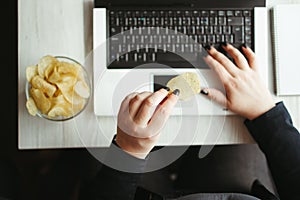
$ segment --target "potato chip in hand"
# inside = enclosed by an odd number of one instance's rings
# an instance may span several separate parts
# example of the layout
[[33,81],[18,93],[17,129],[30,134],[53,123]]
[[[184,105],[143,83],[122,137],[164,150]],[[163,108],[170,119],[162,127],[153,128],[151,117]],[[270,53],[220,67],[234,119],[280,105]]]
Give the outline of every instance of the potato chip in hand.
[[192,72],[186,72],[184,73],[179,75],[169,80],[166,86],[170,88],[170,92],[172,92],[176,89],[179,89],[180,91],[179,100],[181,100],[185,101],[190,99],[196,94],[200,92],[200,82],[199,78],[197,74]]

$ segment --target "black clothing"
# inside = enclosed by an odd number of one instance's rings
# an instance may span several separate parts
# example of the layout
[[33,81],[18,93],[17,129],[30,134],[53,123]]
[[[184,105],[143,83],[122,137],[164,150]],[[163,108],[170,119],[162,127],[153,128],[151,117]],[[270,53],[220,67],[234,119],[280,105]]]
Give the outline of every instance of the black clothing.
[[282,102],[280,102],[271,110],[263,115],[252,121],[246,120],[245,123],[250,132],[266,156],[274,180],[280,197],[280,199],[295,200],[300,198],[300,192],[299,188],[300,184],[300,134],[294,126],[291,118],[287,110]]
[[[290,115],[282,102],[278,102],[275,107],[252,121],[245,119],[245,124],[251,134],[265,155],[267,160],[281,200],[292,200],[300,199],[300,191],[298,190],[300,183],[300,149],[300,136],[298,131],[293,125]],[[116,200],[120,199],[125,200],[134,199],[136,194],[136,199],[144,199],[139,197],[141,188],[138,187],[138,183],[141,177],[142,173],[132,173],[129,171],[125,172],[113,169],[105,165],[103,165],[97,176],[90,195],[89,199],[109,200],[111,199]],[[194,199],[192,200],[203,199],[225,199],[238,200],[242,199],[246,200],[263,199],[278,199],[275,195],[269,192],[259,181],[254,181],[252,189],[252,197],[246,194],[230,193],[198,194],[194,194],[181,197],[181,199]],[[121,160],[120,165],[127,163],[134,163],[135,167],[138,167],[139,172],[142,172],[147,160],[138,159],[131,156],[121,150],[116,146],[113,143],[110,148],[111,150],[107,152],[107,158],[112,158],[116,161]],[[158,195],[156,199],[164,199]],[[149,194],[154,196],[157,194]]]

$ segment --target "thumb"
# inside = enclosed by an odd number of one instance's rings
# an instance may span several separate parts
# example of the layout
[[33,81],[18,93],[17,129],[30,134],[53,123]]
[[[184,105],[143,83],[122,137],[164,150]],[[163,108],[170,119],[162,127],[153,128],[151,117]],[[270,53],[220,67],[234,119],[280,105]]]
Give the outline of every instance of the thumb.
[[227,106],[227,99],[225,95],[220,91],[216,89],[212,88],[204,88],[201,90],[201,94],[203,94],[207,96],[208,98],[217,103],[226,108]]

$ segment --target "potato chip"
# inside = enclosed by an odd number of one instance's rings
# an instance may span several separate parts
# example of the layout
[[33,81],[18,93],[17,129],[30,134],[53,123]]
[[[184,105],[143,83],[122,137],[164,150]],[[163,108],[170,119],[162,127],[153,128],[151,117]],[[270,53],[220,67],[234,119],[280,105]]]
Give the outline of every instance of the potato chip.
[[61,92],[58,96],[54,97],[53,97],[50,99],[52,103],[52,105],[54,105],[59,104],[57,105],[65,104],[67,101],[62,94]]
[[47,67],[46,68],[44,72],[44,76],[46,80],[49,79],[49,78],[52,74],[56,68],[56,64],[52,64]]
[[55,93],[54,92],[53,97],[57,97],[63,94],[62,93],[58,88]]
[[51,103],[50,101],[40,89],[31,88],[30,91],[30,93],[33,99],[36,104],[37,108],[44,114],[46,114],[50,108],[51,107]]
[[33,77],[37,75],[38,75],[37,67],[36,65],[34,66],[28,66],[26,69],[26,78],[29,83]]
[[47,67],[54,65],[59,61],[54,57],[50,55],[48,55],[43,57],[42,57],[39,62],[38,65],[38,73],[43,79],[45,76],[45,71]]
[[33,88],[39,89],[45,93],[48,97],[52,97],[56,90],[56,87],[53,85],[49,83],[39,76],[37,75],[38,76],[34,76],[31,81],[31,84]]
[[79,81],[75,84],[74,88],[74,91],[80,96],[84,98],[88,98],[90,94],[89,88],[87,84],[83,81]]
[[26,102],[26,107],[30,115],[31,114],[33,116],[34,116],[38,113],[38,109],[33,99],[33,98],[30,97]]
[[77,105],[82,104],[82,103],[84,100],[84,99],[75,93],[74,90],[70,90],[66,93],[63,93],[65,98],[66,98],[68,102],[69,102],[73,105]]
[[62,106],[56,105],[58,106],[55,106],[52,108],[51,109],[48,113],[48,116],[52,118],[56,117],[57,116],[63,116],[68,117],[70,115]]
[[73,74],[65,74],[61,75],[61,80],[59,81],[70,88],[74,86],[77,81],[77,77],[72,75]]
[[61,74],[71,74],[76,77],[77,77],[77,75],[79,70],[80,69],[76,67],[72,64],[67,62],[60,62],[60,64],[58,68],[58,72]]
[[73,113],[72,108],[72,104],[69,103],[61,93],[60,95],[56,97],[53,97],[49,100],[51,100],[52,106],[49,112],[48,111],[48,116],[54,118],[52,117],[61,116],[67,117],[72,115]]
[[85,79],[85,72],[82,68],[82,66],[77,63],[70,63],[65,61],[61,61],[50,55],[48,55],[41,58],[37,66],[29,66],[26,70],[26,77],[31,86],[29,93],[31,96],[26,103],[27,110],[32,115],[36,114],[39,111],[51,118],[60,117],[70,117],[81,111],[84,107],[90,95],[90,89]]
[[83,99],[83,98],[75,93],[74,88],[75,87],[69,87],[69,85],[65,83],[57,83],[58,88],[59,88],[63,95],[66,100],[70,103],[74,105],[78,105],[78,104],[82,103]]
[[58,73],[56,69],[54,69],[52,73],[47,80],[48,81],[51,83],[55,84],[56,83],[61,81],[61,77],[59,73]]
[[200,81],[197,74],[192,72],[186,72],[175,77],[168,81],[167,86],[168,87],[171,89],[171,92],[175,90],[175,89],[179,89],[180,91],[179,99],[185,101],[190,99],[196,94],[200,92]]

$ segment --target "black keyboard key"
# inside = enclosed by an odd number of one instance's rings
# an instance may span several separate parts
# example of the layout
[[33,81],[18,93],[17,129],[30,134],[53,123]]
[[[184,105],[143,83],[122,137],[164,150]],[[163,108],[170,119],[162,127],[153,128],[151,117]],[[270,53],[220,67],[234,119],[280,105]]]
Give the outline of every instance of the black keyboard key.
[[213,17],[217,16],[217,11],[213,10],[212,9],[209,13],[210,16]]
[[218,24],[221,25],[226,25],[226,17],[218,17]]
[[193,16],[196,17],[200,16],[200,12],[198,11],[193,11]]
[[201,17],[200,20],[200,24],[203,25],[209,25],[209,21],[208,17]]
[[251,35],[246,35],[245,38],[245,42],[246,44],[250,44],[252,40]]
[[209,20],[209,24],[212,25],[218,25],[218,18],[216,17],[210,17]]
[[246,42],[244,40],[244,27],[242,26],[233,26],[232,28],[232,32],[234,35],[234,43],[242,43]]
[[242,17],[228,17],[227,20],[227,24],[231,26],[235,26],[238,25],[236,26],[240,25],[244,25],[244,18]]
[[167,16],[170,17],[176,16],[174,15],[174,11],[171,10],[167,12]]
[[114,17],[110,17],[110,25],[116,25],[116,18]]
[[251,26],[245,26],[245,34],[248,35],[252,35],[251,28]]
[[214,28],[211,26],[205,26],[205,34],[212,35],[214,32]]
[[119,27],[113,26],[115,27],[111,27],[110,30],[110,34],[113,35],[117,34],[121,32],[121,27]]
[[158,52],[157,54],[156,52],[156,57],[157,57],[156,61],[164,63],[165,62],[170,63],[175,62],[187,62],[185,61],[193,62],[197,61],[199,58],[198,53],[182,53],[182,52],[177,54],[170,52],[165,52],[167,53],[162,52]]
[[188,17],[192,16],[192,11],[186,11],[185,10],[184,15]]
[[218,10],[218,16],[225,16],[225,11],[220,10],[219,12]]
[[215,35],[208,35],[207,40],[208,43],[213,44],[215,43]]
[[234,12],[232,10],[228,10],[227,13],[228,18],[230,16],[234,16]]
[[203,44],[207,43],[207,39],[206,35],[199,35],[198,38],[198,42],[202,44]]
[[234,43],[234,36],[232,35],[225,35],[225,39],[224,40],[228,43]]
[[194,27],[188,26],[190,27],[186,27],[186,30],[188,35],[192,35],[193,33]]
[[216,35],[216,43],[220,43],[225,41],[225,39],[224,35]]
[[231,34],[231,26],[223,26],[223,33],[226,34]]
[[244,9],[243,14],[245,17],[249,17],[252,16],[251,11],[247,10],[245,10]]
[[204,27],[202,26],[196,26],[195,30],[196,28],[196,34],[199,35],[204,34]]
[[242,12],[243,11],[237,10],[234,12],[235,17],[236,16],[242,16],[243,15]]
[[205,10],[203,11],[201,11],[200,15],[204,17],[209,16],[209,12]]
[[119,56],[120,57],[116,59],[120,62],[126,61],[125,60],[125,54],[123,54]]
[[252,25],[252,21],[251,17],[245,17],[245,25],[250,26]]
[[215,26],[214,29],[214,34],[219,34],[219,35],[223,33],[222,27],[220,26]]

